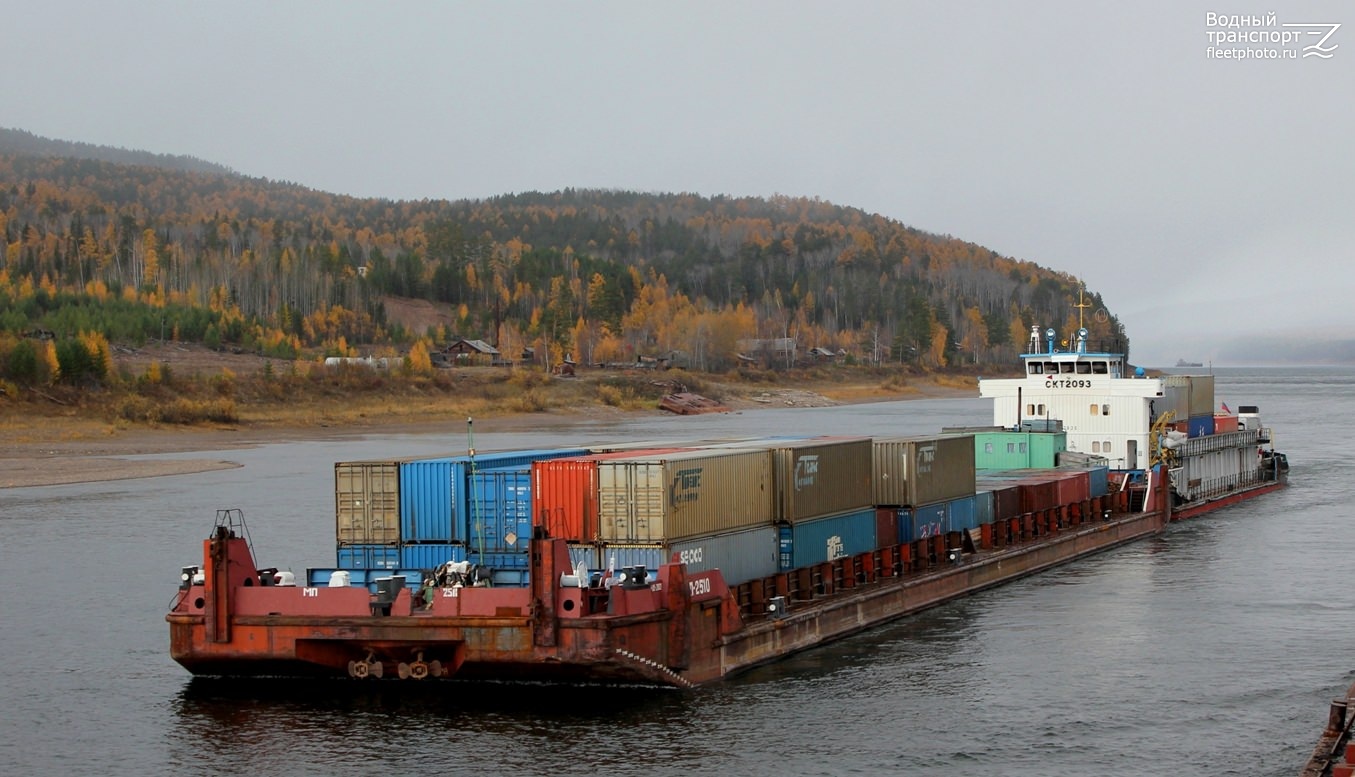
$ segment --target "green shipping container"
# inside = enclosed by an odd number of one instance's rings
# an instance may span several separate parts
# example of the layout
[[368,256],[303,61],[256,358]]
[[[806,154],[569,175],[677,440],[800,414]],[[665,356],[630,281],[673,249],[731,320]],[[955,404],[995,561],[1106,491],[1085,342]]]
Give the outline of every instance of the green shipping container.
[[1000,431],[975,433],[974,463],[978,470],[990,470],[1036,468],[1051,468],[1056,466],[1057,455],[1066,450],[1066,433]]

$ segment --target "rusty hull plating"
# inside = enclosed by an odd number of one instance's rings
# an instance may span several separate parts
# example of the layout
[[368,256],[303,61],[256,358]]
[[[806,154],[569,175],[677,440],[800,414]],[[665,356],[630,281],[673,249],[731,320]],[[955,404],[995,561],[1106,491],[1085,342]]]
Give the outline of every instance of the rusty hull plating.
[[1106,496],[984,524],[979,529],[916,540],[728,586],[717,569],[691,574],[678,561],[662,565],[653,579],[628,580],[606,587],[574,579],[566,542],[539,533],[530,542],[530,584],[522,587],[451,587],[370,592],[361,586],[325,587],[277,584],[272,569],[258,569],[247,539],[234,527],[219,525],[203,545],[203,566],[187,568],[169,614],[172,657],[194,674],[234,676],[346,676],[354,678],[544,680],[692,687],[944,602],[1162,531],[1171,514],[1163,477],[1147,488],[1129,485]]

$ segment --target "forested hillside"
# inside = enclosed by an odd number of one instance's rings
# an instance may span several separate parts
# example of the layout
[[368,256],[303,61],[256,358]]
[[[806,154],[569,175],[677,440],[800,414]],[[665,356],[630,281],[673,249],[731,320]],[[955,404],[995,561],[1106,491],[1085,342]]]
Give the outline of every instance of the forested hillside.
[[[953,238],[926,233],[881,216],[809,198],[750,198],[580,190],[510,195],[479,201],[398,201],[350,198],[238,175],[196,159],[133,154],[110,162],[78,144],[59,144],[9,130],[0,134],[0,332],[0,366],[10,378],[79,377],[81,370],[54,369],[60,342],[82,343],[96,352],[102,343],[170,338],[286,356],[359,355],[379,346],[435,350],[457,336],[488,341],[508,355],[532,346],[545,361],[616,362],[678,351],[694,370],[727,371],[761,339],[791,338],[800,359],[809,348],[823,348],[858,362],[914,363],[931,369],[958,362],[1009,364],[1034,324],[1072,332],[1082,311],[1094,343],[1126,342],[1121,327],[1092,289],[1078,311],[1078,279]],[[380,300],[385,294],[428,299],[448,306],[453,324],[434,331],[409,331],[388,322]],[[44,361],[43,347],[23,346],[23,335],[37,330],[57,335]]]

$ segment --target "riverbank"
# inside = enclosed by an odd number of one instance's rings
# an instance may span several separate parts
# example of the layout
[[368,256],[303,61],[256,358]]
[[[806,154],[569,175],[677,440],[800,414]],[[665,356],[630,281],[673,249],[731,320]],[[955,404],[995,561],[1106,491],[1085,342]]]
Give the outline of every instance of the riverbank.
[[[408,407],[375,406],[352,408],[341,416],[264,414],[258,419],[242,419],[239,423],[191,426],[135,424],[96,418],[55,408],[44,414],[14,412],[11,406],[0,419],[0,488],[16,488],[187,474],[239,466],[234,462],[217,455],[163,459],[134,458],[154,454],[214,453],[285,441],[336,439],[377,435],[412,434],[462,428],[466,416],[447,411],[411,413]],[[884,388],[877,382],[848,382],[800,387],[742,387],[738,392],[724,387],[721,400],[735,412],[753,412],[767,408],[809,408],[899,400],[975,396],[976,390],[963,379],[927,379],[910,381],[905,387]],[[498,431],[529,430],[548,417],[553,423],[592,422],[609,418],[626,419],[667,414],[652,407],[626,408],[602,404],[555,405],[538,412],[493,412],[477,416]]]

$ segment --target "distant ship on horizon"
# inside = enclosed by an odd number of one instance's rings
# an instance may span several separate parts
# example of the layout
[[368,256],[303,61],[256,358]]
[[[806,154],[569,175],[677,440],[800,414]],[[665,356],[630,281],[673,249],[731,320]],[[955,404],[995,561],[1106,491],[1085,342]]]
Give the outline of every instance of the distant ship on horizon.
[[1179,359],[1175,366],[1179,368],[1188,367],[1202,367],[1204,363],[1196,361],[1195,362]]

